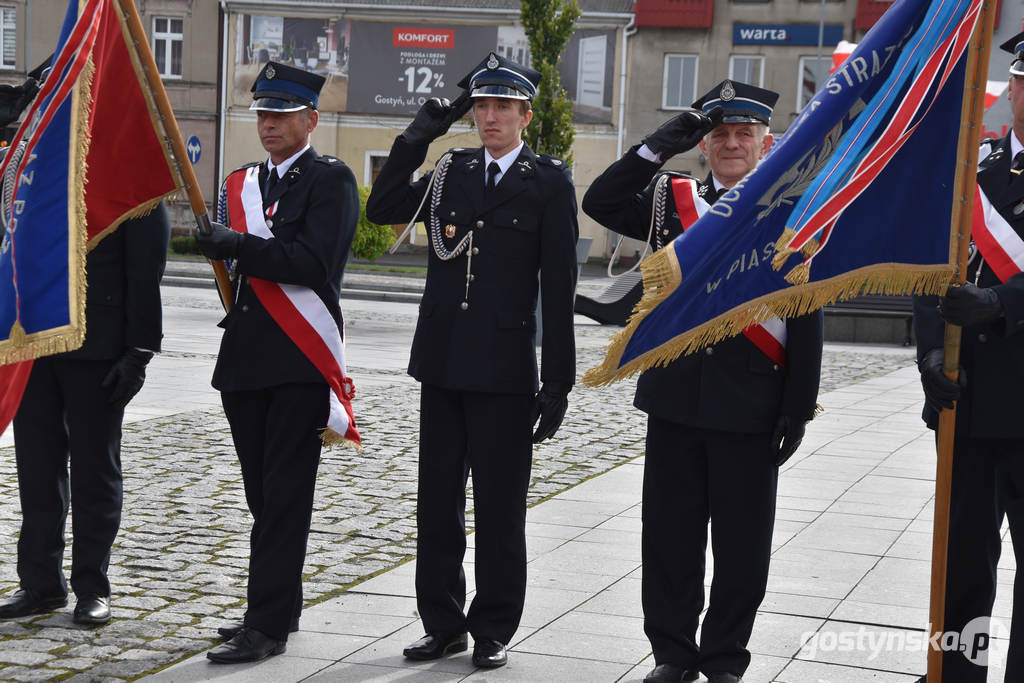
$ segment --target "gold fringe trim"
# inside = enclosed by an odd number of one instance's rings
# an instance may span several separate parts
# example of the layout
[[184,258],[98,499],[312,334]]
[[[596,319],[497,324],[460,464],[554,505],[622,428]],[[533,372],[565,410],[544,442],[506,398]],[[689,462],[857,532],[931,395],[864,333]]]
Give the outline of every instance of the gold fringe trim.
[[176,201],[181,200],[184,196],[179,189],[175,189],[167,193],[149,200],[127,211],[116,219],[109,225],[90,239],[87,246],[87,251],[94,249],[100,242],[104,238],[115,231],[125,221],[150,214],[162,201]]
[[26,332],[24,328],[19,321],[16,320],[13,324],[9,335],[9,339],[14,348],[19,349],[24,348],[28,344]]
[[[582,381],[589,386],[600,386],[624,379],[653,367],[665,365],[682,355],[691,353],[738,334],[749,325],[759,323],[776,316],[784,319],[800,316],[829,304],[863,294],[939,294],[948,286],[954,269],[951,265],[926,266],[894,263],[876,264],[825,280],[770,293],[747,302],[642,354],[619,367],[623,353],[632,336],[648,313],[670,295],[679,285],[678,274],[674,280],[657,279],[667,270],[666,261],[679,272],[673,249],[664,249],[656,253],[641,265],[645,286],[645,292],[626,328],[616,334],[608,345],[605,358],[599,366],[587,370]],[[648,281],[648,269],[653,275]]]
[[325,448],[331,448],[337,446],[349,447],[353,448],[358,452],[362,451],[361,445],[345,437],[332,429],[326,427],[319,432],[322,443]]
[[57,334],[54,330],[49,330],[45,333],[37,333],[27,336],[21,345],[13,338],[15,333],[12,329],[12,339],[0,341],[0,365],[6,365],[64,352],[75,350],[81,346],[84,341],[85,333],[84,327],[75,328],[71,325],[62,327]]
[[791,269],[783,278],[792,285],[805,285],[809,280],[809,264],[805,262],[798,265]]

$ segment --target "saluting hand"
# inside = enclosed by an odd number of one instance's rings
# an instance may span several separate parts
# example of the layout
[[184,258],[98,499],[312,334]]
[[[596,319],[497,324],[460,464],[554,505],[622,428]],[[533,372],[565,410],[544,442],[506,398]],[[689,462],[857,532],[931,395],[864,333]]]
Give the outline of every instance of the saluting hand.
[[558,429],[567,410],[569,389],[557,383],[551,382],[545,382],[535,397],[532,415],[530,420],[531,424],[537,424],[533,437],[533,443],[538,443],[553,436]]
[[468,91],[464,91],[453,103],[446,98],[430,98],[421,107],[414,119],[402,134],[406,142],[412,144],[428,144],[437,138],[445,134],[452,124],[463,117],[473,104]]
[[664,123],[654,132],[643,139],[643,143],[652,151],[660,155],[662,162],[666,161],[673,155],[687,151],[697,145],[704,136],[720,123],[723,116],[723,111],[721,107],[716,107],[706,115],[698,110],[688,108]]

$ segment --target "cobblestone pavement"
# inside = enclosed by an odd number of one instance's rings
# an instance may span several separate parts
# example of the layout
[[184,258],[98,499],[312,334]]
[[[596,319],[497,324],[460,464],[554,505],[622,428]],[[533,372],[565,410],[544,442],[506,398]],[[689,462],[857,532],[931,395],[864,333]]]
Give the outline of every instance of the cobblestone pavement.
[[[123,522],[110,564],[114,619],[106,626],[90,630],[71,623],[71,606],[54,613],[0,623],[0,679],[99,681],[133,679],[212,645],[216,626],[240,617],[244,606],[249,520],[227,424],[220,411],[187,410],[175,415],[126,425],[123,448],[125,499]],[[415,383],[399,371],[349,367],[352,377],[374,376],[373,388],[358,395],[356,404],[365,446],[362,451],[332,450],[322,460],[305,574],[306,604],[316,603],[413,557],[415,542],[416,439],[418,404]],[[603,390],[578,386],[571,396],[570,410],[556,440],[536,447],[529,503],[533,504],[643,453],[643,417],[631,407],[633,382],[625,382]],[[912,364],[912,350],[830,347],[824,358],[822,392]],[[0,594],[16,589],[16,540],[20,517],[13,448],[0,448]],[[580,371],[597,364],[608,328],[578,325]],[[362,325],[411,327],[416,308],[407,304],[400,313],[346,315],[350,335]],[[188,295],[165,295],[167,305],[184,305]]]

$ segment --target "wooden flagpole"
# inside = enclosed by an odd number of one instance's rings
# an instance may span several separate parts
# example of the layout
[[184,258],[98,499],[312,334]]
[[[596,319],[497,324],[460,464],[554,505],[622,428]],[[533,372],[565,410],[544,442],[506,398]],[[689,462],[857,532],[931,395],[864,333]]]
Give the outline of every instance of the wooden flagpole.
[[[174,163],[181,185],[187,194],[199,231],[208,234],[212,231],[210,220],[204,199],[192,166],[188,159],[186,148],[165,90],[143,26],[133,0],[118,0],[126,19],[129,32],[134,42],[134,47],[141,64],[155,104],[162,121],[166,138],[170,142]],[[222,303],[226,311],[230,310],[232,299],[232,289],[229,277],[223,261],[211,261]]]
[[[983,0],[981,12],[969,45],[965,76],[965,86],[958,148],[959,152],[954,186],[959,194],[953,205],[951,224],[952,235],[956,236],[956,267],[953,283],[963,285],[965,279],[976,183],[976,166],[984,112],[984,101],[995,10],[993,0]],[[936,489],[934,510],[929,619],[929,643],[938,643],[944,630],[944,615],[946,584],[950,497],[956,417],[955,404],[953,409],[941,410],[937,435]],[[961,340],[961,326],[945,324],[943,371],[947,378],[957,382]],[[927,659],[927,683],[942,683],[942,648],[929,647]]]

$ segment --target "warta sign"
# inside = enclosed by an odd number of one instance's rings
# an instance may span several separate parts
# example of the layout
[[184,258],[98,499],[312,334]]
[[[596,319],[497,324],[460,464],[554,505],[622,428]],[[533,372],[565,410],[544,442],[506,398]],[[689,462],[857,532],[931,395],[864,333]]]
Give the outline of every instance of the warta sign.
[[[762,25],[758,24],[737,24],[733,28],[733,44],[782,45],[807,46],[817,45],[819,40],[819,24]],[[824,25],[822,40],[822,45],[836,46],[843,37],[843,26],[840,24]]]

